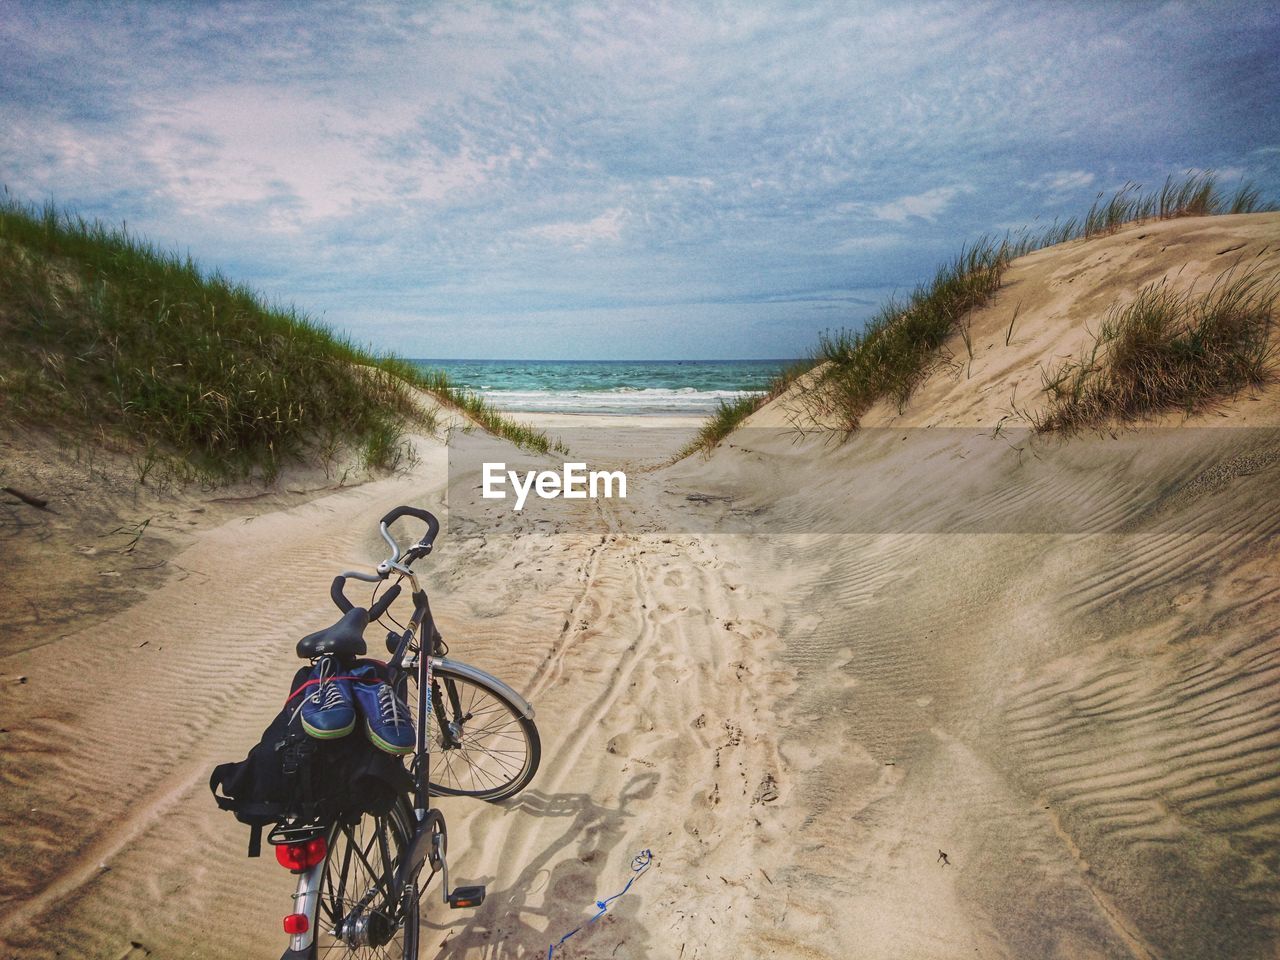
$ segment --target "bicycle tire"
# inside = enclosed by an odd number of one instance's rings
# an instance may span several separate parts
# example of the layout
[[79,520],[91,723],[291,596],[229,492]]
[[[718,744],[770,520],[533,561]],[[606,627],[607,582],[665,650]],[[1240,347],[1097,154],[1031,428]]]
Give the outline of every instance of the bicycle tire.
[[526,716],[499,690],[440,666],[432,674],[432,708],[428,717],[428,741],[431,751],[429,789],[433,795],[467,796],[492,802],[508,798],[519,792],[533,779],[540,762],[540,738],[534,721]]
[[401,859],[407,853],[413,834],[414,818],[407,798],[400,797],[386,815],[365,814],[350,822],[340,822],[331,827],[316,916],[316,930],[312,957],[319,960],[418,960],[419,889],[416,882],[408,884],[402,896],[394,901],[389,892]]

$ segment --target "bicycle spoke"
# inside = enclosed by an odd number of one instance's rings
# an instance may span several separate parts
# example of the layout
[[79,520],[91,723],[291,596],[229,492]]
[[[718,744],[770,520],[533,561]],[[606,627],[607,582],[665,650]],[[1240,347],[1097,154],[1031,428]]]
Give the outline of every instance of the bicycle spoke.
[[522,763],[512,763],[509,759],[504,759],[502,754],[481,748],[476,748],[474,752],[479,754],[483,757],[491,759],[494,763],[510,773],[518,773],[522,766]]
[[510,700],[481,680],[474,680],[443,666],[436,673],[432,686],[440,693],[428,715],[428,742],[433,748],[430,788],[440,794],[465,795],[490,800],[502,799],[520,790],[537,769],[540,751],[536,728]]
[[[356,850],[357,855],[363,864],[368,874],[370,880],[374,885],[374,890],[366,893],[362,901],[368,900],[371,894],[376,891],[377,887],[381,885],[378,877],[378,873],[370,863],[366,855],[368,851]],[[371,840],[370,846],[373,844]]]
[[[471,758],[464,753],[462,758],[469,768],[474,778],[481,774],[486,773]],[[499,782],[496,777],[489,775],[493,783],[489,785],[495,785]]]
[[[410,909],[405,897],[393,898],[396,870],[410,839],[409,815],[398,807],[386,816],[364,816],[354,824],[343,825],[335,830],[321,893],[323,913],[333,919],[322,929],[317,929],[317,958],[372,960],[376,958],[403,960],[407,936],[404,925],[417,922],[417,903]],[[377,941],[386,937],[383,943],[360,942],[370,939]]]

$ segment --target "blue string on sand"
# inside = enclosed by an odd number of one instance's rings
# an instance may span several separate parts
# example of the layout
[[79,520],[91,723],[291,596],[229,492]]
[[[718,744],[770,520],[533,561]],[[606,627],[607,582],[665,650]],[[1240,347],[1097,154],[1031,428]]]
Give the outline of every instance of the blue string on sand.
[[650,850],[646,849],[637,854],[631,861],[631,868],[633,875],[621,891],[610,897],[595,902],[597,913],[586,922],[565,935],[557,942],[549,946],[546,960],[551,960],[555,951],[560,948],[570,938],[590,924],[596,921],[607,912],[607,906],[628,892],[634,882],[647,871],[652,861],[652,854]]

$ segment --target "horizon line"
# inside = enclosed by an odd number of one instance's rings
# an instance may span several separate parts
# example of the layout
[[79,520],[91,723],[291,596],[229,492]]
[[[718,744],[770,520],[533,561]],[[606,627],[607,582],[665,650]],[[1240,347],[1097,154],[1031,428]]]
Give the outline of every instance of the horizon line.
[[404,357],[405,361],[422,363],[431,362],[495,362],[518,363],[611,363],[615,364],[634,363],[783,363],[796,362],[807,358],[800,357],[788,358],[656,358],[634,359],[604,358],[552,358],[456,357],[452,358],[434,357]]

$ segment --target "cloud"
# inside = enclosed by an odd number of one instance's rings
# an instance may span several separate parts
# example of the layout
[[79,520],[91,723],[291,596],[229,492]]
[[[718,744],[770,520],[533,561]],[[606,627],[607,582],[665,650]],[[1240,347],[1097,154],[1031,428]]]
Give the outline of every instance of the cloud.
[[1193,166],[1174,174],[1175,180],[1180,176],[1190,177],[1195,176],[1213,176],[1218,183],[1222,184],[1240,180],[1245,174],[1244,168],[1239,166],[1224,166],[1208,169]]
[[582,222],[563,221],[529,228],[523,232],[529,236],[543,239],[553,243],[566,245],[578,249],[583,249],[592,244],[604,241],[616,241],[620,239],[627,213],[623,208],[619,207],[607,211],[588,221]]
[[1026,184],[1033,189],[1043,190],[1056,195],[1090,187],[1096,179],[1093,173],[1082,170],[1069,170],[1067,171],[1052,171],[1035,178]]
[[872,206],[869,211],[875,219],[896,223],[906,223],[911,217],[932,221],[948,207],[953,199],[966,188],[956,187],[938,187],[919,194],[901,197],[891,202]]

